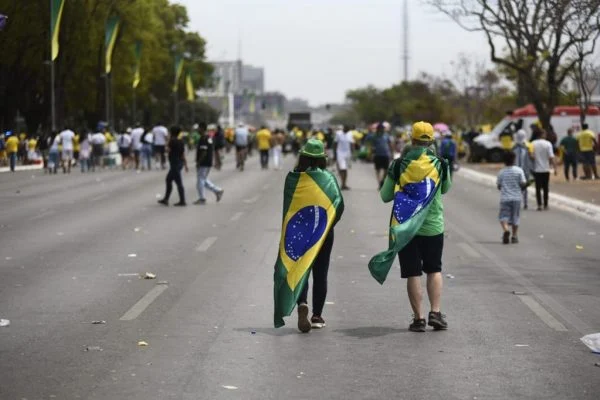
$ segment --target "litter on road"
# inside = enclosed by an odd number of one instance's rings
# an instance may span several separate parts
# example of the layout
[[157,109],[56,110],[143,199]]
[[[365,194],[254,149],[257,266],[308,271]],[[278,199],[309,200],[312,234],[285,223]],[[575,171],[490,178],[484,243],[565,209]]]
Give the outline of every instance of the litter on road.
[[578,250],[582,250],[585,248],[581,245],[576,245],[576,249]]
[[232,390],[237,390],[238,388],[239,387],[228,385],[223,385],[221,386],[225,389]]
[[446,277],[450,279],[454,279],[455,277],[454,275],[450,274],[446,274]]
[[580,339],[591,351],[595,353],[600,354],[600,333],[593,333],[595,334],[590,334],[585,336]]
[[137,257],[137,254],[133,253],[132,253],[128,254],[129,259],[130,258],[134,258]]
[[0,327],[8,327],[10,324],[10,320],[6,319],[0,319]]
[[141,230],[141,228],[139,227],[135,227],[134,230],[134,232],[140,232]]
[[104,320],[94,320],[96,321],[92,321],[91,324],[98,325],[102,324],[106,324],[106,321]]
[[141,347],[145,347],[149,345],[146,341],[140,341],[136,344]]
[[157,285],[167,285],[170,283],[167,281],[159,281],[158,280]]
[[146,272],[144,276],[144,279],[154,279],[156,278],[156,274],[148,272]]
[[515,344],[515,347],[529,347],[529,345],[525,344]]
[[85,349],[86,352],[97,351],[103,351],[103,349],[99,346],[86,346]]
[[520,291],[513,291],[512,293],[515,295],[524,295],[527,293]]

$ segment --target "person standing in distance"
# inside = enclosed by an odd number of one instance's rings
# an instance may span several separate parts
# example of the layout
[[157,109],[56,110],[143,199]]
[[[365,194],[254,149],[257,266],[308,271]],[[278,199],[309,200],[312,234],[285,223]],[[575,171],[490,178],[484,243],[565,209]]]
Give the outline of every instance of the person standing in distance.
[[352,155],[352,149],[354,141],[352,133],[347,126],[340,126],[340,128],[336,133],[336,148],[335,155],[338,169],[341,180],[341,190],[348,190],[351,189],[347,186],[348,170],[350,166]]
[[584,177],[581,179],[600,179],[598,175],[595,157],[595,150],[597,146],[597,141],[594,132],[590,130],[587,123],[582,124],[583,131],[578,134],[577,138],[579,150],[581,156],[584,169]]
[[554,156],[553,146],[546,138],[546,132],[541,130],[537,139],[532,142],[533,148],[533,158],[534,160],[533,173],[535,180],[537,207],[537,211],[542,211],[542,204],[544,210],[548,210],[549,182],[551,169],[554,169],[555,176],[557,173]]
[[186,206],[184,186],[183,185],[181,171],[183,167],[187,173],[188,171],[187,161],[185,157],[185,143],[180,139],[178,137],[181,131],[180,127],[175,126],[171,128],[168,145],[168,154],[170,167],[166,177],[166,192],[164,198],[157,202],[168,207],[170,195],[171,195],[173,182],[176,184],[179,196],[179,202],[174,204],[174,206]]
[[378,185],[378,189],[381,189],[385,179],[393,153],[393,150],[390,136],[385,131],[385,126],[383,123],[379,123],[376,128],[376,131],[371,140],[373,151],[373,159]]
[[130,160],[131,152],[131,146],[132,140],[130,134],[132,128],[128,128],[125,133],[121,134],[118,138],[117,142],[118,144],[119,150],[122,160],[122,169],[124,170],[128,169]]
[[216,196],[217,203],[221,200],[224,190],[213,184],[208,178],[209,173],[214,161],[213,159],[215,155],[213,139],[208,134],[206,130],[206,124],[202,122],[198,125],[197,129],[199,134],[199,138],[196,147],[197,186],[197,188],[199,199],[193,203],[195,204],[202,205],[206,203],[205,193],[205,189],[212,191]]
[[271,131],[264,126],[263,125],[256,135],[257,145],[260,155],[260,163],[262,169],[268,169],[269,157],[269,152],[271,148],[272,136]]
[[65,128],[59,135],[62,146],[63,173],[70,173],[71,169],[71,166],[74,154],[74,142],[75,133],[69,128],[65,127]]
[[164,170],[166,167],[166,146],[167,140],[169,133],[166,127],[160,123],[152,129],[153,137],[153,149],[154,155],[160,163],[160,167]]
[[144,130],[140,123],[137,123],[135,128],[131,132],[132,147],[135,165],[135,168],[138,172],[140,169],[140,157],[142,149],[143,144],[142,142],[142,138],[144,134]]
[[234,141],[236,148],[236,153],[237,167],[240,171],[244,171],[244,165],[246,158],[248,150],[249,140],[249,131],[242,121],[240,122],[237,127],[234,134]]

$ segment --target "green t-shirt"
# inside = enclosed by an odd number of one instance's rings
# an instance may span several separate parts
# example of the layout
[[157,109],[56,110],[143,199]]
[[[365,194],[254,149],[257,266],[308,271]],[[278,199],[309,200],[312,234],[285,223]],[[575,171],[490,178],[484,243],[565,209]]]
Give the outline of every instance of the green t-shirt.
[[577,153],[578,149],[578,142],[576,138],[572,136],[565,136],[560,142],[560,147],[564,147],[566,155],[567,154],[572,155]]
[[[447,193],[451,186],[451,177],[449,169],[446,169],[445,177],[442,181],[440,189],[438,190],[429,207],[427,216],[423,224],[417,233],[420,236],[436,236],[444,233],[445,228],[444,219],[444,211],[442,199],[442,194]],[[382,198],[393,199],[394,195],[394,185],[398,182],[402,172],[400,158],[390,164],[387,177],[382,189]],[[431,149],[427,151],[433,153]]]

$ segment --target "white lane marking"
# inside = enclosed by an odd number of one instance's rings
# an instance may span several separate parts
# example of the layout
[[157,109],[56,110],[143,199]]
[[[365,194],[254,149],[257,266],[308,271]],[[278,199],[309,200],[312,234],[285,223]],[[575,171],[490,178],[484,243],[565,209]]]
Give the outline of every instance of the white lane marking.
[[138,276],[141,274],[137,273],[119,273],[118,276],[121,277],[125,277]]
[[504,261],[498,258],[494,253],[474,241],[476,240],[452,222],[448,221],[448,225],[467,242],[472,243],[475,248],[493,264],[501,270],[507,275],[514,279],[518,284],[549,308],[564,321],[566,322],[578,332],[584,335],[592,331],[592,327],[585,322],[576,315],[561,304],[514,268]]
[[532,297],[528,296],[519,296],[522,302],[526,305],[545,323],[551,328],[557,331],[561,331],[562,332],[567,331],[567,328],[547,311],[536,301]]
[[481,254],[468,244],[464,242],[460,242],[462,243],[458,243],[458,247],[460,247],[469,257],[476,258],[481,258]]
[[107,197],[108,197],[108,194],[106,193],[104,194],[99,195],[95,197],[89,200],[92,202],[98,201]]
[[243,212],[238,212],[234,214],[230,219],[230,221],[238,221],[241,217],[243,214]]
[[244,203],[249,204],[255,203],[259,198],[261,196],[255,195],[257,196],[254,196],[250,198],[243,201]]
[[154,287],[126,312],[120,319],[122,321],[127,321],[136,319],[145,309],[165,291],[169,287],[166,285],[159,285]]
[[217,241],[218,237],[208,237],[201,243],[200,244],[196,249],[197,252],[205,252]]
[[55,214],[57,212],[54,210],[48,210],[30,218],[29,220],[32,221],[42,218],[49,215]]

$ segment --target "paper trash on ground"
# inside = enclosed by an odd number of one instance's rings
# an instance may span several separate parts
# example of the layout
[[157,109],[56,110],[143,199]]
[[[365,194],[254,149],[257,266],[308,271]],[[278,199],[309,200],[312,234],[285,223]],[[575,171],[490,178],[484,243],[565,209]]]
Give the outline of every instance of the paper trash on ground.
[[595,334],[590,334],[585,336],[580,339],[591,351],[595,353],[600,354],[600,333],[593,333]]
[[144,276],[144,279],[154,279],[156,278],[156,274],[150,272],[146,272]]
[[136,344],[141,347],[145,347],[149,345],[146,341],[140,341]]
[[10,324],[10,320],[6,319],[0,319],[0,327],[8,327]]

